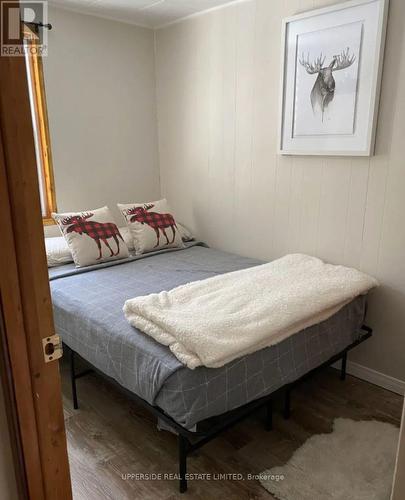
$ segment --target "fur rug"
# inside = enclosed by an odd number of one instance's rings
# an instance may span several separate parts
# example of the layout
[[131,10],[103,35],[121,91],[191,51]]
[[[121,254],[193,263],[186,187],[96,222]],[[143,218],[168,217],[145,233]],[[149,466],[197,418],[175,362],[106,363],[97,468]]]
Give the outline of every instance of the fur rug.
[[283,500],[389,500],[391,491],[399,433],[398,429],[393,425],[376,421],[354,421],[349,419],[337,418],[334,423],[333,433],[316,435],[310,438],[297,450],[289,461],[283,466],[264,471],[261,475],[261,484],[278,499]]

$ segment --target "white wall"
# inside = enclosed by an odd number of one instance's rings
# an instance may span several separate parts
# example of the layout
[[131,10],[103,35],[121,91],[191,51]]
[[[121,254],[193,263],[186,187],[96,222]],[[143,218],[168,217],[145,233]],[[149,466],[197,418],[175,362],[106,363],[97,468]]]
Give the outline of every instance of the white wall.
[[284,16],[332,3],[337,0],[252,0],[211,12],[159,30],[156,35],[157,91],[162,194],[168,198],[181,219],[213,246],[237,253],[271,260],[289,252],[305,252],[331,261],[357,267],[376,276],[383,286],[373,294],[370,304],[368,321],[375,329],[375,337],[358,348],[351,358],[366,366],[405,381],[405,194],[405,167],[404,154],[405,102],[403,95],[405,76],[404,30],[405,4],[402,0],[391,0],[391,4],[376,153],[371,159],[282,157],[276,153],[281,46],[281,21]]
[[[159,179],[154,64],[154,34],[151,30],[57,9],[50,7],[49,18],[54,28],[49,32],[49,55],[43,58],[45,81],[58,206],[58,211],[71,211],[97,208],[106,204],[113,208],[119,202],[158,199],[160,192]],[[118,210],[113,211],[120,218]]]

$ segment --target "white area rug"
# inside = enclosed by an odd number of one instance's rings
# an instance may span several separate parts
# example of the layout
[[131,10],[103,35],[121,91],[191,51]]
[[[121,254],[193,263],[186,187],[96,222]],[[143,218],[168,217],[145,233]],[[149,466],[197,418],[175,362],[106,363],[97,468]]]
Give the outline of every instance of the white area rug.
[[355,421],[348,419],[339,418],[334,421],[333,433],[316,435],[308,439],[294,454],[286,465],[263,471],[261,483],[268,491],[281,500],[389,500],[391,491],[399,433],[399,429],[390,424],[374,421]]

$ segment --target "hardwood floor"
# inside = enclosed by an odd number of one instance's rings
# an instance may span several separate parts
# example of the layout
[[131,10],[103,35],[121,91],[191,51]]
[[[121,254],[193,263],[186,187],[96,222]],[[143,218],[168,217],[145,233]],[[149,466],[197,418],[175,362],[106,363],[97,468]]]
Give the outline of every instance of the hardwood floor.
[[178,494],[178,480],[123,479],[125,474],[177,473],[177,440],[171,433],[157,430],[155,420],[147,412],[125,397],[101,378],[93,374],[78,380],[79,410],[74,410],[72,406],[67,366],[64,362],[61,367],[62,375],[66,427],[74,500],[113,500],[136,499],[149,500],[185,498],[190,499],[272,499],[271,495],[261,487],[257,480],[247,478],[247,474],[257,474],[269,467],[285,463],[296,449],[311,435],[331,431],[333,419],[340,416],[355,419],[375,419],[392,423],[399,426],[403,400],[400,396],[349,376],[345,382],[340,382],[337,371],[329,369],[302,384],[292,394],[292,414],[290,420],[283,420],[280,410],[282,402],[276,402],[274,417],[274,431],[268,432],[264,431],[263,416],[259,414],[249,418],[204,447],[188,460],[188,472],[194,474],[243,474],[244,480],[189,480],[189,491],[184,495]]

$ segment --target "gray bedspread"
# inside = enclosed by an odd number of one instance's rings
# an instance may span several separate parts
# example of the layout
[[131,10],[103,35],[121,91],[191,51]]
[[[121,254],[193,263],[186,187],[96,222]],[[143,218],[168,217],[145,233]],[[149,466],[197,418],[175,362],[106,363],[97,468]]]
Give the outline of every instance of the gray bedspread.
[[258,265],[260,261],[196,245],[182,250],[160,253],[140,259],[134,259],[75,270],[72,265],[60,266],[49,271],[56,330],[66,344],[101,371],[150,403],[160,407],[178,422],[188,428],[208,417],[222,413],[265,395],[294,380],[333,356],[359,337],[359,329],[364,318],[365,298],[360,296],[326,321],[298,333],[277,345],[243,357],[221,368],[211,369],[203,367],[191,370],[183,366],[167,347],[163,346],[130,325],[125,319],[122,309],[125,300],[138,296],[170,289],[185,283],[240,269]]

